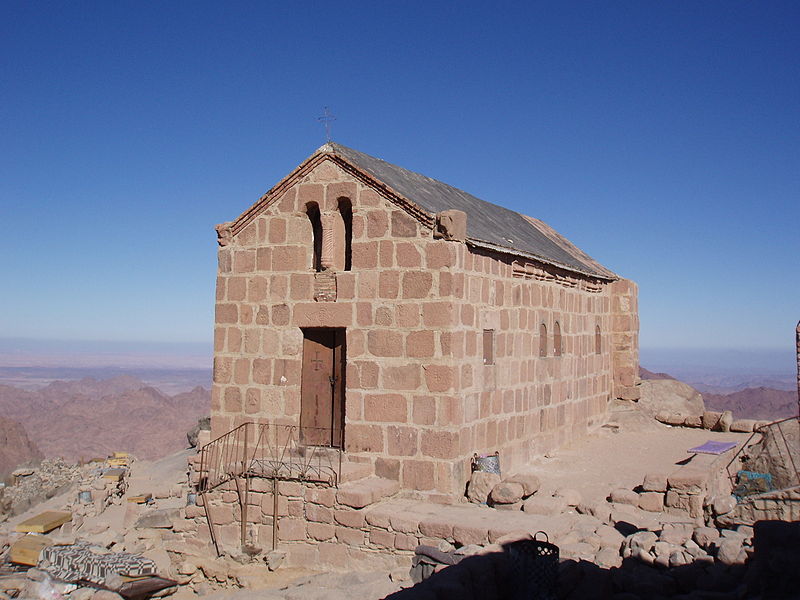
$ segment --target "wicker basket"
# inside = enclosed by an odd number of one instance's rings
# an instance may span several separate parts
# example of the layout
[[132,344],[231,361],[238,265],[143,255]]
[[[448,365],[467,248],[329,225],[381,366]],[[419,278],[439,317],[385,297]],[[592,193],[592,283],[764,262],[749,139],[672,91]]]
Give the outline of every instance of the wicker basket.
[[[532,539],[516,541],[506,546],[514,583],[514,591],[511,596],[511,600],[556,600],[557,595],[559,548],[550,542],[546,533],[541,531],[535,534]],[[544,535],[544,541],[538,539],[540,534]]]

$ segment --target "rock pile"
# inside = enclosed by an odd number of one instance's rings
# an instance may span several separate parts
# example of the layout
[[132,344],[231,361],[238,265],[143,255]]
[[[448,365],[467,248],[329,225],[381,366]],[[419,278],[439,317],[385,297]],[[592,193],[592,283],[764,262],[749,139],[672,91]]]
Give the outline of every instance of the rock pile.
[[0,500],[0,519],[4,515],[16,515],[39,503],[64,491],[81,477],[82,469],[78,465],[70,464],[59,458],[43,460],[38,467],[15,472],[15,484],[4,488]]
[[680,412],[660,411],[654,416],[659,422],[673,426],[700,428],[712,431],[725,432],[740,432],[747,433],[755,431],[769,422],[759,421],[751,419],[741,419],[735,420],[732,411],[705,411],[700,415],[688,415]]

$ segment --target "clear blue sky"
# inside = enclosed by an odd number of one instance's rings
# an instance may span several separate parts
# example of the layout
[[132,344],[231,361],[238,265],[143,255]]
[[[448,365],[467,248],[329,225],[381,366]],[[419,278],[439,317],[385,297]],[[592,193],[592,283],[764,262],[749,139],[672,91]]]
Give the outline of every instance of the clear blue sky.
[[334,140],[455,185],[485,199],[543,219],[603,263],[640,284],[643,347],[790,348],[800,309],[800,8],[799,2],[726,2],[338,2],[168,2],[3,2],[0,11],[0,206],[5,244],[0,301],[0,337],[76,340],[211,342],[216,248],[214,224],[234,218],[325,141],[317,118],[326,104],[335,113]]

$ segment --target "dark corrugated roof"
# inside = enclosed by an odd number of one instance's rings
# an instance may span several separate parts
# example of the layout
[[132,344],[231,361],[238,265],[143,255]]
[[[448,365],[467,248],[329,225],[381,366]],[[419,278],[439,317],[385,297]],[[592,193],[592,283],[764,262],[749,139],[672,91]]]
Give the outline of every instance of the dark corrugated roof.
[[543,223],[503,207],[487,202],[442,182],[392,164],[339,144],[330,143],[320,148],[320,152],[331,152],[343,158],[431,214],[450,209],[463,210],[467,215],[468,238],[474,242],[482,242],[512,252],[539,258],[544,262],[605,279],[614,279],[616,276]]

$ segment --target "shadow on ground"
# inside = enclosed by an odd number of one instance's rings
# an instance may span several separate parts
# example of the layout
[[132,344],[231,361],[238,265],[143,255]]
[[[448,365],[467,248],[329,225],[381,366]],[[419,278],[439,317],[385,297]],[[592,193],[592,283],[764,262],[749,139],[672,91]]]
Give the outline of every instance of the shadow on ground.
[[537,568],[521,570],[510,544],[503,546],[503,552],[467,557],[457,564],[443,569],[416,585],[388,596],[386,600],[568,600],[588,599],[643,600],[667,598],[691,600],[764,599],[800,599],[800,522],[760,521],[754,526],[754,552],[744,565],[725,566],[719,563],[699,563],[666,569],[647,565],[634,558],[624,560],[621,566],[607,569],[585,561],[562,560],[558,566],[558,584],[548,586],[547,577]]

